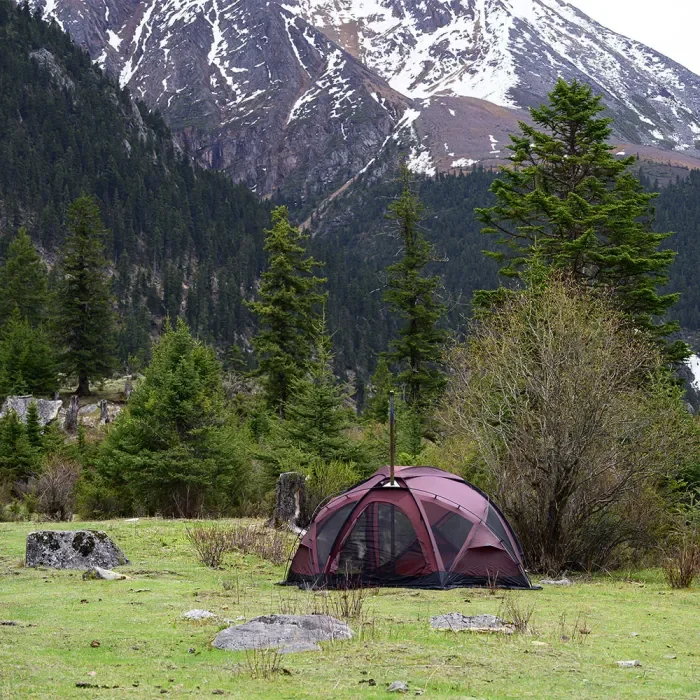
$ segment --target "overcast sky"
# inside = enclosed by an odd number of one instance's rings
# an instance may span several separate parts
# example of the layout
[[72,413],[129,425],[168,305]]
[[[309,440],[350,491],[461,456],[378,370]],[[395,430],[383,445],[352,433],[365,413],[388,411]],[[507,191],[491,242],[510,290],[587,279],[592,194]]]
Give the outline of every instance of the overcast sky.
[[697,38],[700,27],[700,0],[566,0],[571,4],[579,8],[600,23],[619,33],[642,42],[700,74],[700,43]]

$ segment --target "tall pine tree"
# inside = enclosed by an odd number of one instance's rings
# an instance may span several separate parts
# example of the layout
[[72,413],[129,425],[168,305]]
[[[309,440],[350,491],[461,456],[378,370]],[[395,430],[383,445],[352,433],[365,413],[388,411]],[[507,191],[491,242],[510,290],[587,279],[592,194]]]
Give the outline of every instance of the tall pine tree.
[[422,411],[437,397],[445,384],[444,374],[440,366],[440,359],[447,334],[440,324],[446,309],[437,297],[437,290],[440,284],[440,276],[426,274],[426,266],[435,260],[433,246],[425,239],[420,230],[423,207],[418,197],[411,189],[411,173],[404,165],[401,172],[402,191],[399,197],[389,205],[387,217],[394,221],[402,247],[402,258],[396,263],[388,267],[388,288],[383,296],[393,311],[398,314],[403,322],[398,338],[393,343],[387,358],[399,367],[396,383],[403,385],[406,403],[417,410]]
[[318,289],[326,280],[312,274],[320,264],[306,253],[303,243],[308,237],[290,224],[287,207],[279,207],[272,211],[272,228],[266,232],[265,250],[268,260],[268,268],[263,274],[258,300],[247,304],[257,317],[259,327],[253,342],[259,361],[259,373],[262,378],[268,405],[283,417],[293,381],[302,376],[312,353],[314,324],[318,316],[315,309],[326,297]]
[[[486,227],[483,232],[497,235],[507,251],[491,254],[504,263],[501,273],[510,277],[520,278],[523,267],[532,257],[536,245],[546,264],[567,272],[585,284],[610,290],[618,301],[620,308],[632,317],[637,327],[644,329],[661,342],[679,328],[677,323],[657,321],[679,299],[677,294],[660,294],[658,290],[668,282],[667,271],[675,256],[672,250],[659,250],[659,246],[670,234],[652,232],[652,200],[657,195],[646,193],[630,170],[636,159],[615,157],[609,144],[612,119],[599,116],[605,108],[589,86],[560,79],[549,97],[549,103],[531,111],[534,126],[520,121],[521,135],[511,135],[511,166],[503,169],[491,189],[497,200],[496,206],[475,211]],[[688,352],[683,342],[665,347],[669,360],[681,360]],[[497,299],[496,295],[482,292],[476,298],[476,303],[487,304]]]
[[58,290],[58,304],[57,333],[62,345],[62,361],[64,372],[78,378],[77,394],[81,396],[89,395],[90,381],[102,379],[110,374],[115,365],[114,348],[114,320],[113,301],[104,250],[105,231],[98,206],[94,198],[83,194],[68,208],[68,226],[70,234],[65,243],[61,257]]
[[25,229],[21,228],[9,246],[6,258],[0,269],[0,325],[6,323],[16,309],[21,315],[32,327],[36,327],[46,320],[47,298],[47,270]]

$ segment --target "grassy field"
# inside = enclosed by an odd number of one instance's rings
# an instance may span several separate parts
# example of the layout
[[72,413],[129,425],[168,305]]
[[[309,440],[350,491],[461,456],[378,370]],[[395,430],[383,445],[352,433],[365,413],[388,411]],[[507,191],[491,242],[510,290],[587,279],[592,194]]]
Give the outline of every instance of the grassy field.
[[[384,698],[390,681],[407,681],[411,695],[436,698],[700,698],[700,588],[679,592],[668,589],[659,571],[627,573],[536,591],[509,593],[465,589],[443,592],[385,589],[372,594],[365,601],[364,620],[349,622],[356,632],[354,640],[324,644],[322,652],[282,656],[282,671],[271,678],[251,677],[252,656],[213,649],[210,644],[218,630],[227,626],[219,621],[189,622],[180,617],[189,609],[204,608],[232,621],[273,612],[302,612],[317,608],[320,594],[276,586],[284,570],[252,555],[230,554],[221,570],[209,570],[197,562],[186,540],[184,521],[138,520],[80,524],[107,531],[129,556],[131,564],[119,569],[133,578],[125,581],[83,581],[80,572],[31,569],[23,567],[25,537],[36,525],[0,523],[0,621],[17,623],[0,625],[0,698],[155,698],[164,695],[199,697],[218,695],[241,698]],[[430,616],[456,611],[466,614],[497,613],[509,602],[523,608],[534,606],[533,633],[506,636],[432,631],[429,625]],[[641,668],[617,668],[617,660],[640,660]]]

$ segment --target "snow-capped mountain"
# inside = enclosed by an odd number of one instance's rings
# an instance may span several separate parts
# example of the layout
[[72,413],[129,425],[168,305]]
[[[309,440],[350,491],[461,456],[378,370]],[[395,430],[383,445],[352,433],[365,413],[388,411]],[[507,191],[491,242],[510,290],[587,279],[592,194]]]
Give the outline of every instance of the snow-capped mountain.
[[54,17],[100,64],[151,106],[159,107],[168,122],[201,159],[266,194],[282,186],[303,201],[332,192],[373,163],[386,145],[404,142],[414,168],[425,172],[499,162],[506,156],[505,145],[526,107],[541,103],[559,76],[591,83],[615,118],[615,134],[621,153],[633,149],[654,160],[662,148],[670,159],[687,166],[700,157],[700,77],[639,43],[608,30],[562,0],[286,0],[285,4],[264,0],[32,0],[47,16]]

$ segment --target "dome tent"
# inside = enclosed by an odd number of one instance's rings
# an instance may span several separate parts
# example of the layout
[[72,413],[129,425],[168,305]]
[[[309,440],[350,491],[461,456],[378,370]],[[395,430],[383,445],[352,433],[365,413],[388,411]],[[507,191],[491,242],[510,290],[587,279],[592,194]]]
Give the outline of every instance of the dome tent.
[[335,498],[320,509],[302,539],[290,566],[285,583],[308,587],[331,588],[346,587],[349,582],[362,585],[441,589],[494,585],[505,588],[528,589],[532,586],[524,570],[522,550],[514,533],[501,512],[484,493],[458,476],[433,467],[396,467],[395,485],[390,485],[390,467],[383,467],[368,479]]

